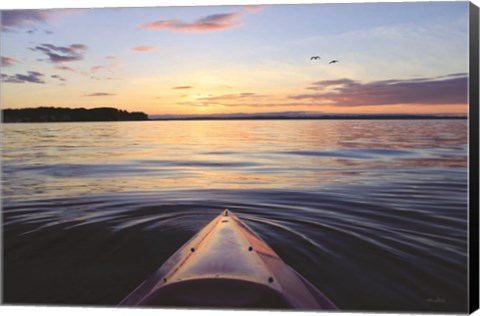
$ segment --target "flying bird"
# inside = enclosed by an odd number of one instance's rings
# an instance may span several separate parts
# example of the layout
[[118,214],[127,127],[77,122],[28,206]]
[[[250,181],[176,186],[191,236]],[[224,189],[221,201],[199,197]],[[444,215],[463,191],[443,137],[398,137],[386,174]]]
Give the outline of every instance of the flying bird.
[[309,59],[311,60],[315,60],[322,59],[318,56],[313,56]]
[[333,60],[328,63],[330,64],[337,63],[340,61],[336,60]]

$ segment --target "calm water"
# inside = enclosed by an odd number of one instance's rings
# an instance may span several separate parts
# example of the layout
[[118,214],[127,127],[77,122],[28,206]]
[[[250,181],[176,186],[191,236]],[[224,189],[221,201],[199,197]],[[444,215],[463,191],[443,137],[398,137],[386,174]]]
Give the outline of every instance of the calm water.
[[315,285],[343,310],[467,311],[467,122],[463,120],[433,121],[227,121],[12,124],[2,125],[2,186],[4,255],[4,302],[26,304],[115,305],[151,274],[179,247],[225,208],[229,208],[261,235],[283,259]]

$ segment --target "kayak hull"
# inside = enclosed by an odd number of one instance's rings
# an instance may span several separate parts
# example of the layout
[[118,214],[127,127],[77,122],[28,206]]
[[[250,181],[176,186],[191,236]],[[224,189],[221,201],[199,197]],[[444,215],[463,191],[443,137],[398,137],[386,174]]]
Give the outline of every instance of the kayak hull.
[[336,309],[335,305],[324,295],[288,265],[284,263],[270,247],[242,221],[229,210],[225,210],[198,233],[168,259],[157,271],[154,275],[143,283],[122,301],[119,305],[140,306],[205,307],[221,307],[265,309],[302,309],[307,310]]

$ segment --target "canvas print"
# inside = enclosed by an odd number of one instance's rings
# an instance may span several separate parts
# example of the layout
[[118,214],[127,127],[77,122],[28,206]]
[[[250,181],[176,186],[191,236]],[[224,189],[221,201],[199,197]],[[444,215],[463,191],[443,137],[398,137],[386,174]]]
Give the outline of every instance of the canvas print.
[[251,310],[280,310],[465,313],[469,311],[471,276],[469,241],[469,139],[471,100],[471,12],[479,9],[468,2],[441,2],[245,5],[69,9],[22,9],[1,11],[2,207],[3,304],[22,305],[240,309]]

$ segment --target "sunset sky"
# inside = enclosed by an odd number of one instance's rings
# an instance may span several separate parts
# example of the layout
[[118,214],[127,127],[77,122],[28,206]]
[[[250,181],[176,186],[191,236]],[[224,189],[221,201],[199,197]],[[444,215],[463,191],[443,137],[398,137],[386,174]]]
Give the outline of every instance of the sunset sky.
[[[340,4],[126,8],[2,11],[1,54],[1,108],[18,108],[44,106],[89,108],[107,106],[132,111],[142,111],[148,114],[195,114],[305,111],[329,113],[467,113],[468,51],[468,2],[408,3]],[[311,60],[310,56],[320,56],[321,60]]]

